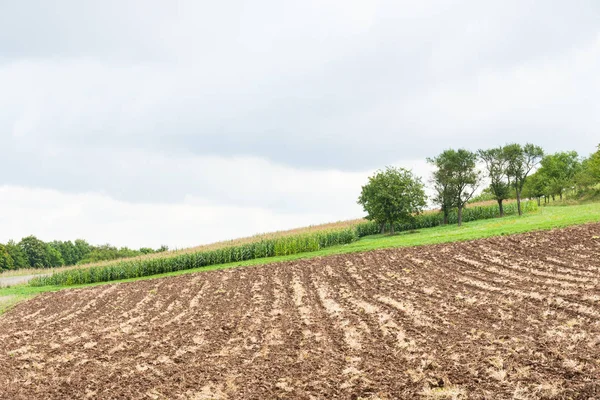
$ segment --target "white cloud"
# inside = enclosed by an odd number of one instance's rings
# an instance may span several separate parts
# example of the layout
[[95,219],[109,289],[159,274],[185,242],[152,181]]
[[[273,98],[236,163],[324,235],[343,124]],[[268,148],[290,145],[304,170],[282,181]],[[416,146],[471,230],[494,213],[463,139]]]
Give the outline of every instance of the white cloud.
[[106,196],[95,194],[66,194],[53,190],[33,189],[8,186],[1,186],[0,191],[0,242],[5,242],[11,239],[17,240],[32,233],[45,241],[83,238],[94,244],[110,243],[120,246],[125,245],[136,248],[150,246],[155,248],[167,243],[171,248],[180,248],[251,235],[341,219],[349,217],[335,212],[311,213],[280,213],[261,208],[222,206],[198,203],[192,198],[181,204],[135,204],[118,201]]

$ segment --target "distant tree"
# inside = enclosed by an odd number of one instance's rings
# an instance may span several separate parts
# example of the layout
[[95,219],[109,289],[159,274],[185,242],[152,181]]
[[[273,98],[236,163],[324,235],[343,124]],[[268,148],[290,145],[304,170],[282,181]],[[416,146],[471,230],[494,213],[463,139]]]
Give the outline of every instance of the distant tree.
[[60,254],[64,262],[64,265],[76,265],[77,261],[78,261],[77,250],[74,243],[70,241],[54,241],[48,244],[53,248],[57,250]]
[[142,252],[135,250],[130,249],[126,247],[122,247],[119,249],[109,244],[98,246],[90,246],[91,250],[85,257],[78,262],[78,264],[82,264],[113,260],[123,258],[138,256],[143,254]]
[[434,187],[438,194],[434,199],[441,207],[447,211],[449,207],[456,207],[458,211],[458,225],[462,226],[462,216],[463,210],[468,201],[472,198],[481,181],[481,175],[477,168],[477,154],[473,152],[463,149],[455,150],[451,149],[445,151],[436,157],[427,160],[437,168],[433,175]]
[[539,163],[545,153],[541,147],[529,143],[523,146],[517,143],[506,145],[503,150],[507,159],[507,165],[506,172],[509,183],[515,189],[517,201],[518,214],[522,216],[521,199],[522,191],[528,176]]
[[60,252],[55,248],[49,245],[45,245],[47,246],[47,253],[48,261],[47,266],[50,267],[59,267],[65,265],[65,262]]
[[92,246],[84,240],[82,239],[77,239],[74,243],[76,258],[75,264],[79,263],[82,260],[87,257],[92,250]]
[[443,215],[443,225],[447,225],[450,211],[456,206],[455,201],[456,195],[453,190],[455,189],[452,183],[452,179],[451,179],[453,171],[449,167],[451,165],[438,163],[436,159],[429,158],[426,160],[437,168],[433,173],[431,180],[435,193],[432,199],[434,203],[440,206],[440,210]]
[[87,255],[77,263],[81,264],[118,259],[120,257],[118,256],[119,250],[115,247],[108,244],[97,246],[92,246],[90,251]]
[[127,247],[121,247],[117,253],[117,258],[122,258],[133,257],[138,256],[144,254],[139,251],[131,249]]
[[578,192],[585,192],[591,187],[598,183],[596,179],[595,179],[589,166],[590,159],[586,159],[582,161],[580,170],[576,174],[574,178],[574,182],[577,188]]
[[495,201],[496,197],[492,194],[490,187],[489,186],[485,188],[479,193],[480,194],[475,195],[469,200],[469,204],[485,202],[491,201]]
[[598,150],[593,154],[589,157],[587,166],[590,174],[592,177],[596,182],[600,182],[600,145],[598,145]]
[[539,170],[532,174],[531,174],[524,185],[522,194],[526,197],[532,199],[536,199],[538,203],[538,206],[541,205],[541,198],[549,195],[549,191],[547,183],[548,179],[543,175],[543,171]]
[[600,183],[600,144],[597,151],[581,162],[581,166],[573,179],[578,192],[585,192],[599,183]]
[[557,195],[562,199],[564,192],[569,189],[575,187],[575,177],[581,169],[581,165],[578,154],[574,151],[568,152],[560,152],[544,156],[540,161],[541,166],[539,170],[542,176],[547,179],[547,185],[553,198]]
[[27,268],[30,267],[29,263],[25,254],[19,245],[12,240],[10,240],[5,246],[6,250],[12,259],[13,263],[15,269]]
[[158,252],[165,252],[169,250],[169,247],[166,245],[160,245],[162,246],[155,251]]
[[154,249],[145,247],[143,247],[139,249],[139,252],[143,254],[151,254],[155,252]]
[[369,182],[363,187],[358,201],[367,213],[367,219],[375,221],[381,226],[381,232],[384,233],[386,224],[390,224],[390,233],[394,234],[394,224],[412,221],[415,215],[421,212],[427,203],[423,184],[419,178],[413,175],[411,171],[402,168],[388,167],[383,171],[379,171],[373,176],[369,178]]
[[502,147],[492,148],[494,149],[483,150],[479,150],[478,154],[481,159],[485,163],[487,175],[490,180],[489,190],[495,200],[498,202],[500,217],[504,217],[503,201],[509,198],[510,194],[510,188],[507,179],[507,171],[508,161],[505,153]]
[[14,262],[5,245],[1,244],[0,245],[0,271],[14,269]]
[[33,268],[42,268],[49,267],[50,263],[48,251],[49,247],[45,243],[34,236],[29,236],[24,238],[19,242],[19,246],[22,250],[25,256],[28,261],[29,266]]

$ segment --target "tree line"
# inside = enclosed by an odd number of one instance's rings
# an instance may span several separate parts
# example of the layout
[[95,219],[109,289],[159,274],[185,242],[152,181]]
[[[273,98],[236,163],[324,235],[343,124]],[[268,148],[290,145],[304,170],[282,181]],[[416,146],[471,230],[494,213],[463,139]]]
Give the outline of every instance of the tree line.
[[[503,146],[475,151],[464,149],[447,149],[437,156],[426,160],[435,168],[430,181],[434,194],[430,200],[438,206],[443,216],[443,224],[447,224],[450,212],[456,210],[458,225],[462,224],[463,210],[486,180],[489,184],[478,197],[480,199],[495,200],[498,204],[500,218],[504,216],[503,201],[516,198],[518,214],[522,215],[521,202],[523,198],[537,199],[539,206],[543,198],[545,203],[558,197],[562,200],[564,195],[574,195],[580,198],[589,193],[599,194],[600,176],[600,144],[594,153],[583,159],[574,151],[546,154],[541,147],[530,143],[524,144],[512,143]],[[377,222],[384,234],[386,226],[390,226],[391,232],[395,223],[409,223],[427,206],[427,198],[422,180],[405,168],[388,167],[369,178],[367,185],[363,186],[358,200],[367,214],[367,219]]]
[[59,241],[45,242],[33,236],[28,236],[17,242],[12,240],[5,244],[0,243],[0,271],[27,268],[49,268],[105,261],[154,253],[168,250],[168,246],[162,246],[158,249],[144,248],[136,250],[125,247],[118,248],[108,244],[97,246],[91,245],[84,240],[78,239],[74,241]]

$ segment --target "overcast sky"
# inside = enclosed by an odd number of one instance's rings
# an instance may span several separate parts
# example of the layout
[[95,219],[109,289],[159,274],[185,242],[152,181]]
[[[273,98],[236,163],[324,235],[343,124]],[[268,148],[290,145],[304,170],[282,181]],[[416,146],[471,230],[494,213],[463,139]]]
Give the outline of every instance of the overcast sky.
[[375,169],[391,164],[413,169],[427,181],[429,172],[424,159],[450,147],[466,147],[474,150],[514,141],[540,144],[549,152],[571,149],[587,156],[600,141],[600,4],[597,0],[561,1],[539,0],[469,1],[364,1],[356,0],[250,1],[0,0],[0,242],[33,234],[45,240],[84,238],[95,244],[184,247],[257,233],[363,216],[356,200],[362,184]]

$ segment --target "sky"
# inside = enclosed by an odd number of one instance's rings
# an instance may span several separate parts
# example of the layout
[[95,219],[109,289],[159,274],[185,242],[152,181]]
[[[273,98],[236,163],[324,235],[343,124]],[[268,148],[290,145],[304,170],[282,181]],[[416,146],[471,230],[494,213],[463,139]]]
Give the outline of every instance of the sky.
[[0,0],[0,243],[32,234],[46,241],[83,238],[94,244],[180,248],[265,232],[364,216],[356,198],[372,172],[389,164],[408,168],[428,182],[431,171],[425,160],[448,148],[489,148],[512,142],[540,144],[546,151],[575,150],[585,157],[600,143],[600,3],[596,0],[560,1],[544,0],[466,1],[256,0],[252,1],[62,0]]

